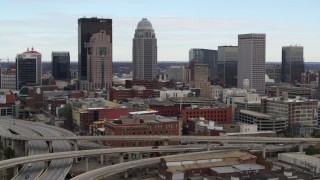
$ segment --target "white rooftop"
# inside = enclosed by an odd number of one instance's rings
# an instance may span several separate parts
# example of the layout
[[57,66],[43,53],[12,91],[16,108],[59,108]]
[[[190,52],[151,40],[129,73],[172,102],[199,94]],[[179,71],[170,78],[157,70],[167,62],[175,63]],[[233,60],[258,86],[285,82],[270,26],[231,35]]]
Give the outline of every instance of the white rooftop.
[[159,111],[150,110],[152,111],[138,111],[134,112],[130,112],[128,113],[132,115],[139,114],[137,115],[148,114],[154,114],[158,112]]

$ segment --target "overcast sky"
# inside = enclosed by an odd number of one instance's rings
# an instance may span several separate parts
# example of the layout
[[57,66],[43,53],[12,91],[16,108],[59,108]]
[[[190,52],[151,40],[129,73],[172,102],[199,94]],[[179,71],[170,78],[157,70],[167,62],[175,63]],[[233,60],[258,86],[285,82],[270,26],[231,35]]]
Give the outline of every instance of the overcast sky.
[[77,54],[78,50],[77,43],[77,19],[83,17],[100,17],[113,19],[113,61],[132,61],[132,40],[137,23],[144,17],[149,19],[155,30],[158,41],[158,61],[187,61],[189,48],[201,48],[216,49],[220,45],[237,45],[237,35],[247,33],[266,33],[267,38],[266,61],[281,61],[281,46],[300,44],[304,46],[304,55],[305,61],[320,61],[320,50],[319,46],[320,34],[320,0],[269,0],[265,1],[251,0],[89,0],[1,0],[0,11],[0,59],[7,58],[14,59],[16,54],[24,52],[29,46],[42,53],[44,61],[51,61],[51,51],[70,51],[72,61],[77,61]]

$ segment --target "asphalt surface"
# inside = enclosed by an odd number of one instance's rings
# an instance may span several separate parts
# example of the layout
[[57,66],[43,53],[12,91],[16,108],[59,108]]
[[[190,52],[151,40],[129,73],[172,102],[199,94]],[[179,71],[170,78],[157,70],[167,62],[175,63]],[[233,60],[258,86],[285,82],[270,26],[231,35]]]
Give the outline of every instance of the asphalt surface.
[[[55,160],[51,161],[47,168],[44,172],[45,162],[38,162],[32,163],[30,167],[28,167],[28,164],[25,164],[14,179],[25,179],[28,174],[28,179],[50,180],[55,179],[63,179],[68,173],[72,166],[73,158],[65,159]],[[18,133],[18,134],[30,137],[41,136],[45,137],[64,136],[76,136],[71,132],[57,127],[46,125],[47,124],[26,121],[16,120],[15,121],[16,126],[13,125],[12,119],[8,118],[9,119],[0,119],[0,126],[3,126],[3,124],[10,124],[11,130],[13,127],[17,127],[15,130],[18,132],[23,131],[27,131],[24,133]],[[37,140],[33,140],[29,142],[30,151],[28,155],[34,155],[38,154],[49,153],[48,147],[45,141]],[[72,147],[69,141],[52,141],[52,146],[53,152],[62,152],[71,151]],[[40,164],[41,166],[37,165]]]

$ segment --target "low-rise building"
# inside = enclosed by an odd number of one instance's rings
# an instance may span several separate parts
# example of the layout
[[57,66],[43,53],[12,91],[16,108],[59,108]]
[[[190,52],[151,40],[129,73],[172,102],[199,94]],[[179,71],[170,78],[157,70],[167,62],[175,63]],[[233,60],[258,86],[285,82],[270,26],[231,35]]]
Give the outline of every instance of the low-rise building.
[[225,131],[223,131],[223,127],[219,126],[213,121],[209,121],[204,119],[205,118],[199,117],[201,118],[189,118],[187,121],[187,125],[188,131],[194,134],[199,135],[217,136],[219,136],[220,133],[225,133]]
[[318,111],[317,113],[318,105],[318,101],[316,100],[302,98],[297,96],[295,99],[289,99],[287,93],[282,93],[282,97],[266,98],[262,98],[261,101],[261,110],[262,112],[275,117],[283,117],[288,119],[288,126],[291,127],[295,124],[298,123],[309,126],[314,126],[318,125]]
[[109,100],[112,101],[117,100],[115,101],[124,100],[130,98],[134,98],[136,97],[145,99],[146,98],[152,98],[153,96],[153,90],[151,89],[147,89],[143,86],[132,86],[134,87],[130,89],[126,88],[119,87],[115,88],[112,88],[109,95]]
[[[263,170],[264,168],[263,166],[259,166],[259,168],[253,168],[256,162],[256,156],[250,154],[246,152],[236,151],[231,151],[233,152],[228,152],[197,155],[190,156],[172,157],[167,157],[161,158],[158,168],[159,179],[173,180],[184,179],[195,177],[203,177],[216,175],[223,173],[218,169],[214,169],[219,167],[223,167],[226,169],[230,169],[230,166],[236,170],[233,171],[244,173],[255,173],[256,170]],[[253,169],[247,168],[245,167],[250,167]]]
[[[105,125],[105,136],[120,135],[134,136],[137,135],[158,135],[177,136],[181,134],[181,124],[179,120],[175,118],[164,117],[159,115],[155,115],[156,111],[144,111],[140,112],[132,112],[128,114],[130,115],[124,116],[120,116],[118,120],[114,120],[112,121],[106,120]],[[152,146],[164,144],[164,142],[160,141],[142,141],[144,140],[130,141],[121,140],[117,141],[105,141],[105,144],[109,145],[113,147],[120,147],[141,146]],[[178,142],[170,141],[169,144],[174,145],[180,144]]]
[[189,117],[190,118],[197,118],[202,117],[210,121],[214,121],[220,124],[221,123],[230,123],[232,120],[232,111],[231,106],[228,106],[222,103],[214,103],[216,104],[211,104],[211,106],[204,107],[202,108],[186,108],[181,111],[181,116],[184,123],[186,123]]
[[283,162],[291,164],[295,166],[297,166],[304,169],[308,169],[311,172],[316,173],[320,173],[320,159],[309,155],[305,155],[304,153],[282,153],[278,154],[278,160]]
[[264,113],[248,110],[241,109],[239,113],[238,122],[257,125],[258,130],[261,131],[272,131],[279,132],[277,133],[283,132],[287,129],[288,125],[288,119],[284,117],[274,117]]

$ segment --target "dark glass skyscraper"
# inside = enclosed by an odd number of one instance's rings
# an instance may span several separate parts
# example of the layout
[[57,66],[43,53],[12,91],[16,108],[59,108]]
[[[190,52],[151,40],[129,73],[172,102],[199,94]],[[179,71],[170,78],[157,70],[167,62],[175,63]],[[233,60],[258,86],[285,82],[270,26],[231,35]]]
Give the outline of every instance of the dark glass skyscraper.
[[52,52],[52,76],[53,76],[55,80],[70,80],[70,56],[69,52]]
[[112,19],[106,19],[96,18],[92,17],[94,18],[82,18],[78,19],[78,74],[79,80],[87,80],[87,50],[84,46],[84,44],[89,42],[91,37],[92,37],[92,34],[100,32],[100,30],[104,30],[108,36],[109,35],[110,35],[110,39],[112,44]]
[[228,88],[233,87],[237,87],[237,73],[238,53],[238,47],[236,46],[218,46],[218,73],[219,81],[223,82],[224,86],[224,87]]
[[304,65],[303,50],[303,46],[286,46],[282,47],[282,67],[281,78],[282,82],[291,83],[295,83],[295,81],[300,82],[301,80],[301,73],[305,72],[304,71]]
[[212,79],[214,79],[218,77],[218,52],[217,50],[205,49],[190,49],[189,52],[189,62],[191,63],[193,60],[199,63],[203,64],[207,64],[209,67],[209,77]]

